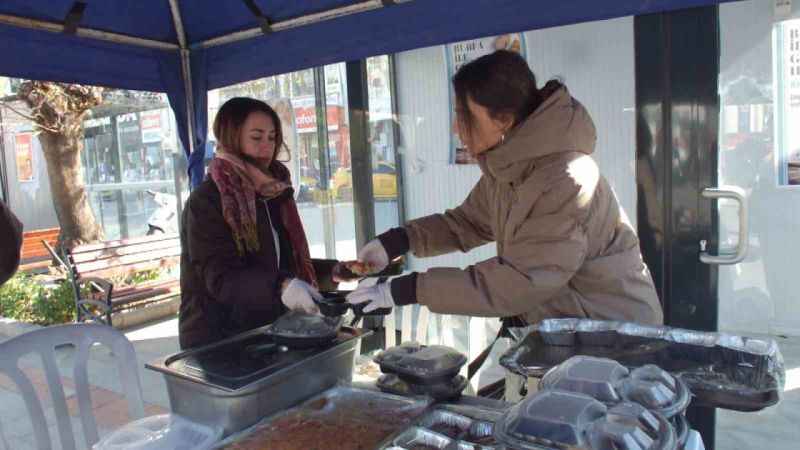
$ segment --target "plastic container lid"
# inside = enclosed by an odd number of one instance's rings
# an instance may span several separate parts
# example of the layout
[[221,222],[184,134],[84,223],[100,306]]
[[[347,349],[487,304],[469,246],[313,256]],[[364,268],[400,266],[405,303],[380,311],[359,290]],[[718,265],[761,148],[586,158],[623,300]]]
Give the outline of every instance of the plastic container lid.
[[342,317],[325,317],[298,311],[289,311],[276,320],[269,329],[269,334],[290,338],[321,338],[330,336],[334,336],[342,325],[344,320]]
[[691,400],[689,391],[685,384],[665,371],[654,365],[646,365],[631,371],[614,360],[581,355],[573,357],[550,370],[541,380],[539,389],[556,389],[585,394],[609,406],[625,401],[637,403],[649,409],[657,411],[666,417],[670,418],[684,411]]
[[607,410],[607,406],[592,398],[583,394],[554,390],[541,391],[513,406],[505,413],[496,426],[495,437],[508,447],[526,450],[555,447],[559,445],[585,448],[588,444],[585,433],[591,424],[605,417]]
[[667,420],[657,412],[650,411],[641,405],[633,403],[621,403],[609,409],[607,415],[590,426],[587,433],[587,439],[591,449],[647,450],[673,450],[677,448],[677,441],[674,430]]
[[613,404],[622,401],[621,395],[617,391],[617,387],[629,374],[629,370],[617,362],[609,359],[584,356],[576,356],[553,368],[543,377],[540,383],[540,389],[557,389],[586,394],[606,404]]
[[223,430],[219,428],[214,428],[192,422],[182,417],[172,414],[164,414],[142,418],[128,424],[106,436],[93,446],[93,450],[208,450],[222,437]]
[[640,404],[652,410],[656,410],[668,418],[683,412],[688,406],[691,400],[691,396],[688,388],[684,382],[674,377],[667,372],[654,365],[646,365],[632,371],[627,379],[623,381],[619,389],[624,399]]
[[406,343],[386,350],[375,357],[375,362],[379,364],[383,372],[397,374],[406,381],[418,384],[431,384],[447,382],[457,375],[460,369],[467,361],[466,356],[449,347],[435,345],[431,346],[422,346],[416,343]]

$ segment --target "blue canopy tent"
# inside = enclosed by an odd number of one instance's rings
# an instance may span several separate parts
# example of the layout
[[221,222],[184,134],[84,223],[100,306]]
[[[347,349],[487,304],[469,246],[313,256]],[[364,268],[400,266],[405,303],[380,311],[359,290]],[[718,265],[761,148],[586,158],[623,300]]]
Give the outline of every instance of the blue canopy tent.
[[4,0],[0,5],[0,40],[3,52],[0,62],[0,74],[7,76],[78,83],[167,93],[178,123],[181,140],[189,156],[189,168],[193,184],[200,182],[207,127],[206,91],[244,81],[306,68],[483,36],[708,5],[730,0],[564,0],[554,1],[532,0],[215,0],[84,0]]

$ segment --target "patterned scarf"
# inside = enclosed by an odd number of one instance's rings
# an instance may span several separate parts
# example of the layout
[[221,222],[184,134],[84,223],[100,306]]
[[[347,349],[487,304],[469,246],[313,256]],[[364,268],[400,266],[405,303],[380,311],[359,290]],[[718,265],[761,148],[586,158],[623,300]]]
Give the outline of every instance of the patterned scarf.
[[[257,231],[256,206],[256,196],[267,199],[273,199],[291,189],[290,174],[286,166],[276,160],[271,163],[268,174],[237,156],[220,149],[209,165],[209,175],[220,190],[224,220],[232,230],[238,253],[242,255],[260,250],[260,244]],[[294,198],[290,193],[280,205],[282,223],[287,233],[293,250],[295,276],[315,286],[317,285],[315,272],[312,264],[307,240]]]

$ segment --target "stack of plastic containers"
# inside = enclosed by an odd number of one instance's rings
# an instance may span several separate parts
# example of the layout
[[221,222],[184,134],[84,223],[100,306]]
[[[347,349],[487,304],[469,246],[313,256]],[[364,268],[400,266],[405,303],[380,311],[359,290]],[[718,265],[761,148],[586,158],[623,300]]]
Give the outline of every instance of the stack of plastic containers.
[[467,357],[449,347],[441,346],[425,346],[414,343],[405,343],[399,346],[393,347],[377,355],[375,359],[384,374],[377,381],[378,388],[386,392],[403,395],[428,395],[436,399],[451,399],[459,397],[468,383],[465,377],[459,375],[459,371],[467,361]]
[[609,359],[581,356],[577,356],[570,359],[548,372],[542,379],[539,386],[544,391],[559,390],[585,395],[601,403],[612,410],[622,408],[630,412],[633,404],[648,410],[654,417],[668,419],[671,428],[676,435],[677,448],[691,450],[703,449],[702,442],[692,438],[691,447],[687,447],[691,430],[683,414],[691,401],[691,395],[685,383],[654,365],[646,365],[633,370],[628,369],[617,362]]

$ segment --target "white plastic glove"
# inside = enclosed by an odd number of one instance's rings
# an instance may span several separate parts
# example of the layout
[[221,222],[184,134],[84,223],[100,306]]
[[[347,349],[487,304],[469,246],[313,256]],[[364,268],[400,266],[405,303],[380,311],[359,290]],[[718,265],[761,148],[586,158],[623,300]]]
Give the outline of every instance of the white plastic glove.
[[346,301],[351,304],[358,304],[371,302],[363,308],[363,312],[368,313],[381,308],[393,308],[395,305],[391,292],[390,282],[388,281],[377,283],[378,278],[373,277],[365,280],[359,284],[358,288],[346,296]]
[[364,262],[369,263],[374,269],[375,273],[383,271],[389,265],[389,258],[386,250],[380,240],[376,238],[368,242],[358,253],[358,260]]
[[300,310],[308,313],[319,314],[319,309],[314,300],[320,300],[324,297],[313,286],[297,278],[291,279],[283,290],[281,297],[283,303],[289,310]]

